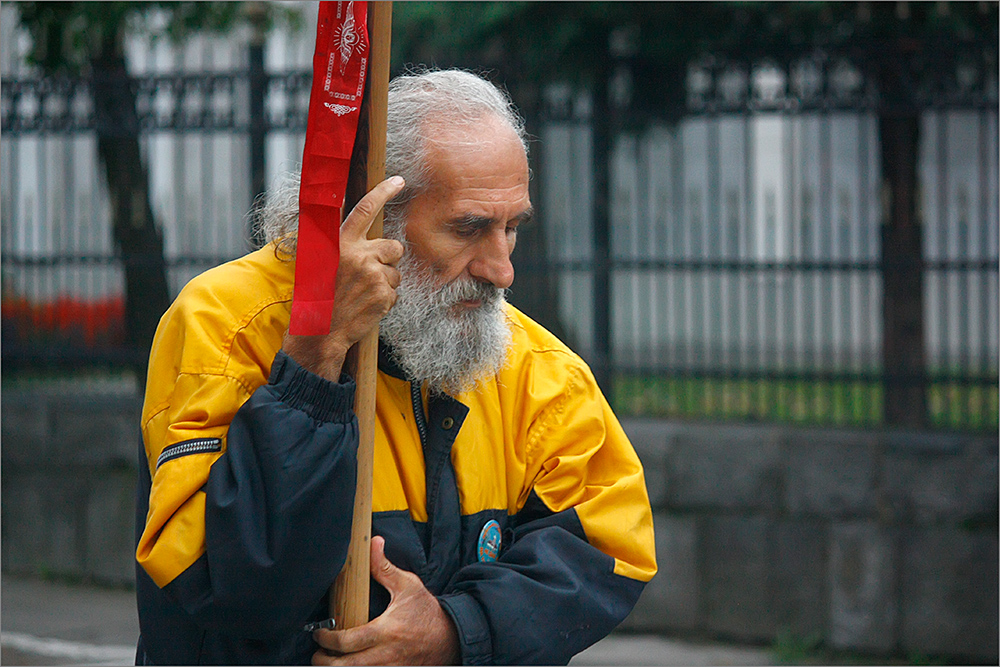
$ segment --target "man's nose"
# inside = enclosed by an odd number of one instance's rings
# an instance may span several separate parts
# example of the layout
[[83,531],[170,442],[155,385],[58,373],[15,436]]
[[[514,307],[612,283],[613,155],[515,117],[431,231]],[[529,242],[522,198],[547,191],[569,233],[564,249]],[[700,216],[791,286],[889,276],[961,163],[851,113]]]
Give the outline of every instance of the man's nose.
[[476,247],[476,254],[469,266],[469,272],[472,277],[482,281],[488,282],[501,289],[509,288],[513,282],[514,270],[510,260],[510,256],[513,250],[513,244],[505,230],[501,229],[482,237]]

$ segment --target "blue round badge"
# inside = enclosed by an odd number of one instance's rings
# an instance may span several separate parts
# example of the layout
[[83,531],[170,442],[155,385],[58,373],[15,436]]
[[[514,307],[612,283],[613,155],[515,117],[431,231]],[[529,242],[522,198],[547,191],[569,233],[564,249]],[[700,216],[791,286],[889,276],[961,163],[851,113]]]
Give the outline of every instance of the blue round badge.
[[493,562],[497,560],[502,540],[502,536],[499,524],[496,520],[490,520],[484,526],[480,534],[478,541],[478,562]]

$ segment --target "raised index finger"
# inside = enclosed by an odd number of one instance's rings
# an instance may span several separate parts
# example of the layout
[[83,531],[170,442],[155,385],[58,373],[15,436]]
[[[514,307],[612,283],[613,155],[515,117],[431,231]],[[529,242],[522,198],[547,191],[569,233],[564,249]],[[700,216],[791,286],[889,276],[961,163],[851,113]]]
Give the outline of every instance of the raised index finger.
[[377,185],[361,199],[341,225],[341,236],[353,240],[365,239],[378,213],[389,200],[401,191],[406,182],[400,176],[392,176]]

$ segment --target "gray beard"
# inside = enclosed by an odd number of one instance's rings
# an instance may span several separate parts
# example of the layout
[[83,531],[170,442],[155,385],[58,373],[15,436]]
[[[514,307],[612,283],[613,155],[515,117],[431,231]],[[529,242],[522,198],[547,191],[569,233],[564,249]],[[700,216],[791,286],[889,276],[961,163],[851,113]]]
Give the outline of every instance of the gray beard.
[[[434,272],[414,257],[408,246],[398,265],[401,276],[396,303],[380,322],[380,338],[390,346],[393,359],[410,378],[427,381],[431,392],[454,394],[469,390],[497,374],[504,366],[511,341],[511,335],[505,311],[505,290],[470,279],[457,279],[442,287],[437,287]],[[457,304],[466,299],[481,299],[481,306],[470,310]]]

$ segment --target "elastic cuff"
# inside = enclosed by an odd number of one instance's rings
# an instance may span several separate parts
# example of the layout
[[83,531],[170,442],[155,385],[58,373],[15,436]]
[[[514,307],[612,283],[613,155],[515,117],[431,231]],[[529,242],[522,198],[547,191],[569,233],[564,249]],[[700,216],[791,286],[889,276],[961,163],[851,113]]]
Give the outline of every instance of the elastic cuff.
[[479,603],[469,593],[453,593],[437,597],[439,602],[454,623],[457,629],[463,665],[492,665],[492,643],[490,629],[485,615]]
[[332,382],[306,370],[287,354],[279,350],[272,365],[269,382],[274,388],[280,400],[293,408],[304,411],[312,418],[320,421],[346,423],[352,420],[356,385],[353,379],[345,373],[341,374],[339,383]]

